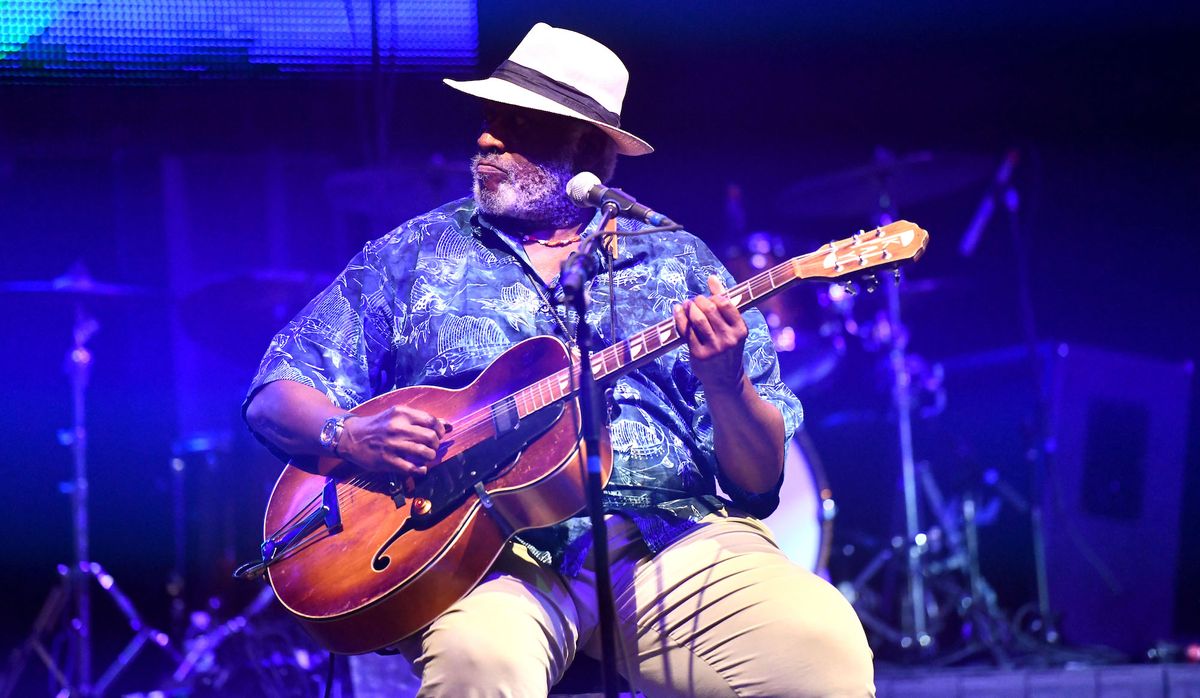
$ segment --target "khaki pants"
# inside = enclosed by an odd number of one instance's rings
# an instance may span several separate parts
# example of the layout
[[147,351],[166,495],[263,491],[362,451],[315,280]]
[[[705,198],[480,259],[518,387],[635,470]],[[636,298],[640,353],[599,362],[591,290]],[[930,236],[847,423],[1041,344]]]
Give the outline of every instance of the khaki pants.
[[[635,527],[619,516],[608,519],[614,593],[619,629],[618,667],[634,688],[651,698],[674,696],[873,696],[873,662],[861,625],[848,602],[827,582],[789,561],[778,549],[765,525],[755,519],[723,513],[708,516],[700,526],[656,556],[650,556]],[[528,557],[521,546],[513,546],[480,584],[404,648],[423,680],[419,695],[464,698],[476,696],[544,697],[579,651],[596,656],[599,645],[591,564],[570,581]]]

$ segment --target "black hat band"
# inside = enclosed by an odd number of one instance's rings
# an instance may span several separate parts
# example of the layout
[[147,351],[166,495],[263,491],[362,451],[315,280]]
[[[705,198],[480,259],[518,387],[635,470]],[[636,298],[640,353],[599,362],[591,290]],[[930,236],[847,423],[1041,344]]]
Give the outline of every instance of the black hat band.
[[565,106],[589,118],[615,128],[620,128],[620,119],[618,114],[607,109],[594,99],[571,86],[553,79],[537,71],[506,59],[495,70],[491,76],[517,85]]

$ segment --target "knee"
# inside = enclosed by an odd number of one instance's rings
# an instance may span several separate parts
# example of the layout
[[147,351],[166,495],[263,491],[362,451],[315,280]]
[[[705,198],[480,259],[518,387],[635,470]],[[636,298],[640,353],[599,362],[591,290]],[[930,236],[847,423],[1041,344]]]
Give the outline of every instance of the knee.
[[794,623],[790,629],[794,638],[801,638],[795,650],[803,654],[805,689],[812,695],[841,696],[854,696],[873,695],[874,689],[873,656],[860,620],[850,604],[840,593],[830,587],[827,594],[822,594],[819,622],[814,623],[812,617]]
[[451,630],[434,628],[425,638],[422,655],[416,664],[422,678],[422,695],[468,696],[480,687],[483,678],[487,686],[500,690],[504,689],[503,695],[531,695],[530,689],[538,687],[543,691],[548,690],[549,679],[546,667],[538,665],[535,655],[519,652],[515,644],[493,633],[479,632],[469,626],[458,626]]

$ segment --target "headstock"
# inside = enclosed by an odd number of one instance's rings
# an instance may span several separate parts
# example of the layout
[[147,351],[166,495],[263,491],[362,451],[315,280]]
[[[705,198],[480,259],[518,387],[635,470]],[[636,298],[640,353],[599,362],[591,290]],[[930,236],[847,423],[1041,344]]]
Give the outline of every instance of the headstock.
[[903,261],[919,259],[928,244],[928,232],[915,224],[901,220],[870,230],[864,231],[843,240],[831,242],[813,252],[791,259],[797,278],[836,278],[884,266],[893,266]]

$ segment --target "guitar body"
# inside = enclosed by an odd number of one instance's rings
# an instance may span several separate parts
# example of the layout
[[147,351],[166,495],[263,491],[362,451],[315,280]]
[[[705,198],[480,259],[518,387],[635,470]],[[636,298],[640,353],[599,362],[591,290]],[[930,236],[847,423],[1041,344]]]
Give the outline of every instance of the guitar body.
[[[368,400],[351,413],[370,416],[392,406],[413,406],[447,420],[453,427],[443,440],[439,463],[431,465],[429,479],[441,468],[459,475],[494,468],[476,489],[471,482],[448,495],[455,483],[442,482],[412,494],[397,496],[398,489],[349,471],[334,458],[320,459],[316,475],[289,464],[281,474],[270,497],[264,521],[265,540],[312,512],[333,487],[341,526],[323,527],[277,557],[268,568],[269,580],[280,602],[323,646],[338,653],[362,653],[385,648],[420,630],[473,588],[490,567],[514,532],[551,525],[574,515],[585,506],[585,457],[578,430],[578,404],[574,397],[559,401],[513,425],[509,414],[493,419],[486,408],[569,365],[566,347],[554,337],[538,337],[518,343],[495,360],[472,384],[458,390],[421,386],[400,389]],[[601,445],[602,475],[605,483],[611,473],[612,455],[606,434]],[[431,500],[439,503],[432,516],[421,516]]]

